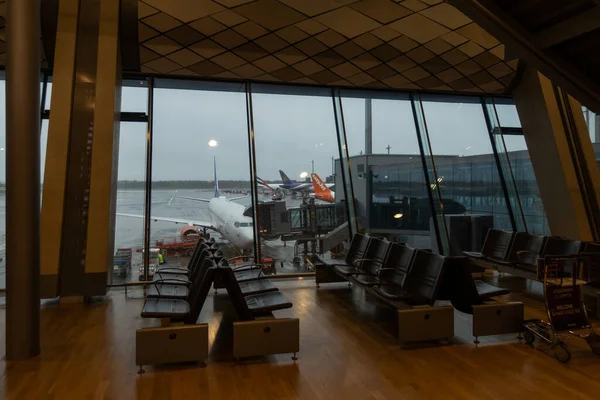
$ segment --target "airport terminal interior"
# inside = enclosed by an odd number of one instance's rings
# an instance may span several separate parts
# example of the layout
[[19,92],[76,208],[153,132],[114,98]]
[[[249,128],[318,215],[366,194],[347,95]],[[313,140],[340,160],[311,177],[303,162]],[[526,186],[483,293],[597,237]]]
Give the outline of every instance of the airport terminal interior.
[[600,6],[599,0],[0,0],[0,355],[0,399],[177,399],[200,398],[249,399],[597,399],[600,388]]

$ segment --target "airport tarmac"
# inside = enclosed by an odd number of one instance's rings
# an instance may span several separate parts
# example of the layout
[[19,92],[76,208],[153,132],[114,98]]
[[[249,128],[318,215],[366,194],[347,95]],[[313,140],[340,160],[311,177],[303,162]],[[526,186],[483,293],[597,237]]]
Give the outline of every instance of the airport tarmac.
[[[209,220],[206,203],[192,201],[176,197],[180,196],[210,199],[214,196],[214,191],[210,190],[201,191],[197,190],[179,190],[171,203],[170,200],[175,192],[168,190],[156,190],[152,192],[151,216],[185,219],[192,221],[205,221]],[[141,253],[135,251],[143,247],[143,220],[139,219],[117,216],[115,232],[115,248],[133,248],[132,272],[125,281],[138,281],[138,272],[143,263]],[[273,257],[276,261],[276,273],[286,273],[308,272],[307,268],[303,266],[294,266],[294,242],[289,242],[285,244],[281,240],[267,241],[263,247],[263,257]],[[131,191],[118,191],[117,208],[117,213],[136,214],[144,214],[144,191],[131,190]],[[168,238],[177,239],[179,236],[182,225],[161,221],[151,221],[151,245],[158,240]],[[301,199],[292,199],[286,196],[286,208],[300,207]],[[245,206],[251,205],[251,197],[234,200]],[[114,276],[113,284],[123,283],[123,278]],[[177,257],[177,263],[187,263],[186,257]],[[210,232],[219,242],[221,236],[217,233]],[[261,196],[260,201],[266,201],[270,200],[269,196]],[[240,194],[225,194],[229,197],[240,197]]]
[[[114,276],[112,284],[117,284],[127,281],[138,281],[138,272],[142,262],[142,253],[135,251],[142,249],[144,238],[143,219],[117,216],[115,228],[115,248],[133,248],[132,271],[126,278]],[[151,212],[153,216],[167,217],[194,220],[209,220],[206,203],[192,201],[179,198],[175,198],[169,202],[175,190],[154,190],[152,193]],[[276,274],[293,273],[310,271],[304,266],[294,266],[294,242],[283,243],[280,239],[266,242],[263,246],[263,257],[273,257],[276,261]],[[117,213],[144,214],[144,190],[119,190],[117,194]],[[160,221],[151,221],[151,244],[155,243],[157,239],[172,238],[178,238],[183,225]],[[0,193],[0,259],[0,288],[5,288],[5,247],[6,243],[5,224],[5,196]],[[179,190],[176,195],[210,199],[215,193],[211,190]],[[301,199],[293,199],[288,196],[284,198],[287,208],[300,207]],[[246,206],[251,204],[251,197],[234,200]],[[261,195],[260,201],[268,201],[271,197]],[[232,197],[239,197],[241,194],[225,194]],[[179,258],[177,262],[186,262],[185,257]],[[214,234],[215,238],[219,239],[220,235]]]

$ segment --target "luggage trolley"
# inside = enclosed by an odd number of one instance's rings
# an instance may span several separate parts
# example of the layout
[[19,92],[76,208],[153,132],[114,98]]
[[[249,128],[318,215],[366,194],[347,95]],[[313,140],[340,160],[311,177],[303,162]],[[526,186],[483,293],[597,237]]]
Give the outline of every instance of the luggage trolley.
[[544,284],[544,296],[548,321],[536,319],[524,321],[524,339],[526,343],[533,344],[537,336],[542,341],[549,344],[554,357],[565,364],[570,360],[571,354],[565,342],[570,334],[585,339],[594,354],[600,355],[600,336],[593,329],[589,321],[584,304],[582,286],[588,283],[585,274],[590,258],[584,254],[564,256],[548,256],[538,260],[538,277]]

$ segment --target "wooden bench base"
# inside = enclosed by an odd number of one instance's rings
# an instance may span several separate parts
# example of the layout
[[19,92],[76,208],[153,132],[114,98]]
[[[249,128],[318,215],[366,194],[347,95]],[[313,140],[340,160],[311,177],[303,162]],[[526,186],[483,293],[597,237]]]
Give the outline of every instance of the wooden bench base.
[[454,309],[452,306],[424,307],[417,307],[398,310],[398,340],[401,344],[413,342],[443,340],[449,340],[454,337]]
[[489,304],[473,305],[473,335],[476,339],[474,343],[478,343],[477,337],[482,336],[487,336],[514,333],[521,333],[523,330],[524,316],[524,304],[520,302],[511,302],[507,303],[491,302]]
[[248,357],[269,355],[270,354],[293,353],[293,359],[296,359],[296,354],[299,350],[299,319],[295,318],[266,318],[250,321],[234,322],[233,327],[233,355],[236,359]]
[[143,372],[142,366],[146,365],[189,362],[204,362],[208,357],[209,346],[208,335],[208,324],[197,324],[193,325],[176,325],[137,329],[136,332],[136,363],[140,368],[140,372]]

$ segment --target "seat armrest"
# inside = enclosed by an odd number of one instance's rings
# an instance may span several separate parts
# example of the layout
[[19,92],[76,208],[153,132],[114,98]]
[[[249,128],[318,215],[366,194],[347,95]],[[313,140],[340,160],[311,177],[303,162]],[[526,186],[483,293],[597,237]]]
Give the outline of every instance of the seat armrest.
[[161,284],[180,285],[185,285],[187,286],[192,284],[192,282],[188,280],[179,279],[173,278],[169,278],[165,279],[162,279],[156,280],[151,283],[156,284]]
[[248,259],[254,257],[250,255],[240,255],[242,256],[238,256],[231,258],[227,259],[228,262],[234,261],[240,259]]
[[327,260],[320,257],[318,257],[318,263],[324,265],[332,267],[335,266],[340,266],[347,265],[346,261],[342,259],[338,260],[337,259],[333,259]]
[[231,268],[232,271],[235,271],[239,269],[246,268],[246,270],[261,269],[262,267],[261,265],[253,264],[249,265],[245,265]]
[[178,273],[182,273],[182,274],[191,272],[190,271],[190,270],[186,268],[172,267],[169,267],[165,268],[161,268],[156,271],[156,273],[161,272],[167,272],[172,271]]

